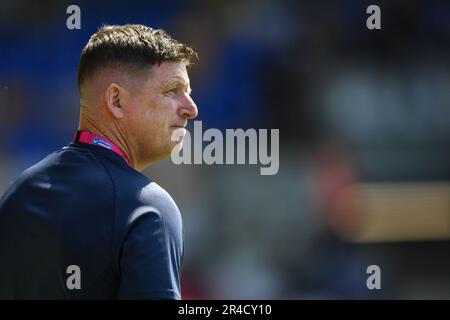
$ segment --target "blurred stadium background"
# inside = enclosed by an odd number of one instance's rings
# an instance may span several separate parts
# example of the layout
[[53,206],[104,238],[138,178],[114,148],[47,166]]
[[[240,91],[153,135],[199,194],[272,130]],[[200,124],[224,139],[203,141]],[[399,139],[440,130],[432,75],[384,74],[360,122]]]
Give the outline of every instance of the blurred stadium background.
[[[140,23],[164,29],[176,38],[191,45],[199,52],[200,63],[190,71],[193,93],[204,128],[280,128],[280,170],[276,176],[260,176],[258,165],[173,165],[169,159],[150,168],[145,173],[169,191],[184,215],[185,245],[182,286],[184,299],[380,299],[450,298],[450,1],[288,1],[266,0],[242,1],[30,1],[0,1],[0,194],[4,191],[14,176],[52,151],[69,142],[78,123],[78,95],[76,85],[76,71],[80,52],[89,37],[102,24]],[[366,27],[366,9],[371,3],[381,6],[382,30],[369,31]],[[68,30],[66,8],[73,3],[81,7],[81,30]],[[381,290],[368,290],[366,268],[373,263],[381,267]]]

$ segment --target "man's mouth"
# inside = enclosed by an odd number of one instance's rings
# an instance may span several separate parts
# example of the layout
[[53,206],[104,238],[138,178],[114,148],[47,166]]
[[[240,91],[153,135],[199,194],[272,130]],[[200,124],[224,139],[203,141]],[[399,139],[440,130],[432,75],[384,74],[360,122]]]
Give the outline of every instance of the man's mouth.
[[183,122],[185,123],[180,123],[172,125],[171,127],[175,129],[180,129],[178,128],[184,129],[186,128],[187,122]]

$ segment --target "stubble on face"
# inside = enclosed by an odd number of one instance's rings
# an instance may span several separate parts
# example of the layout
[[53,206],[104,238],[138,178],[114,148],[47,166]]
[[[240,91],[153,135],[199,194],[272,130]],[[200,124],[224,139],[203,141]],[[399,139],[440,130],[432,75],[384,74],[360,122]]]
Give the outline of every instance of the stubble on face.
[[147,74],[135,83],[133,92],[132,105],[130,109],[130,119],[131,133],[136,143],[136,147],[139,158],[152,163],[170,156],[172,150],[176,145],[178,141],[172,141],[172,137],[173,131],[182,127],[186,126],[187,120],[180,116],[177,112],[179,105],[177,98],[177,90],[185,90],[190,92],[189,80],[186,68],[186,64],[182,62],[165,62],[160,65],[154,65]]

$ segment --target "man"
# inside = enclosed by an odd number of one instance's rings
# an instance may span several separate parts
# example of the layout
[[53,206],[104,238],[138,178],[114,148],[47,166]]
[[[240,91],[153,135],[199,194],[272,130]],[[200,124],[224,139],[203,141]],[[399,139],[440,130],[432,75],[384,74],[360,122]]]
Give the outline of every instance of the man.
[[180,267],[183,254],[182,223],[179,210],[168,193],[139,172],[157,161],[168,157],[178,141],[172,141],[175,132],[183,131],[187,121],[197,116],[197,108],[190,96],[190,84],[186,68],[196,57],[196,53],[189,47],[173,39],[162,30],[155,30],[142,25],[125,25],[121,26],[105,26],[92,36],[82,52],[78,70],[78,83],[81,100],[80,123],[73,142],[22,173],[12,184],[0,201],[0,299],[181,299],[180,286]]

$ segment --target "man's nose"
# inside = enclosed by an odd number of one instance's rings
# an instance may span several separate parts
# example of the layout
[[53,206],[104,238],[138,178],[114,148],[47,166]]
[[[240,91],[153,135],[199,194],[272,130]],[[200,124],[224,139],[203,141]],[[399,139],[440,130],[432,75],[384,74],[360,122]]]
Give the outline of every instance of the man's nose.
[[179,116],[190,120],[196,118],[198,114],[198,110],[196,105],[192,98],[188,95],[186,94],[183,99],[182,103],[178,111]]

